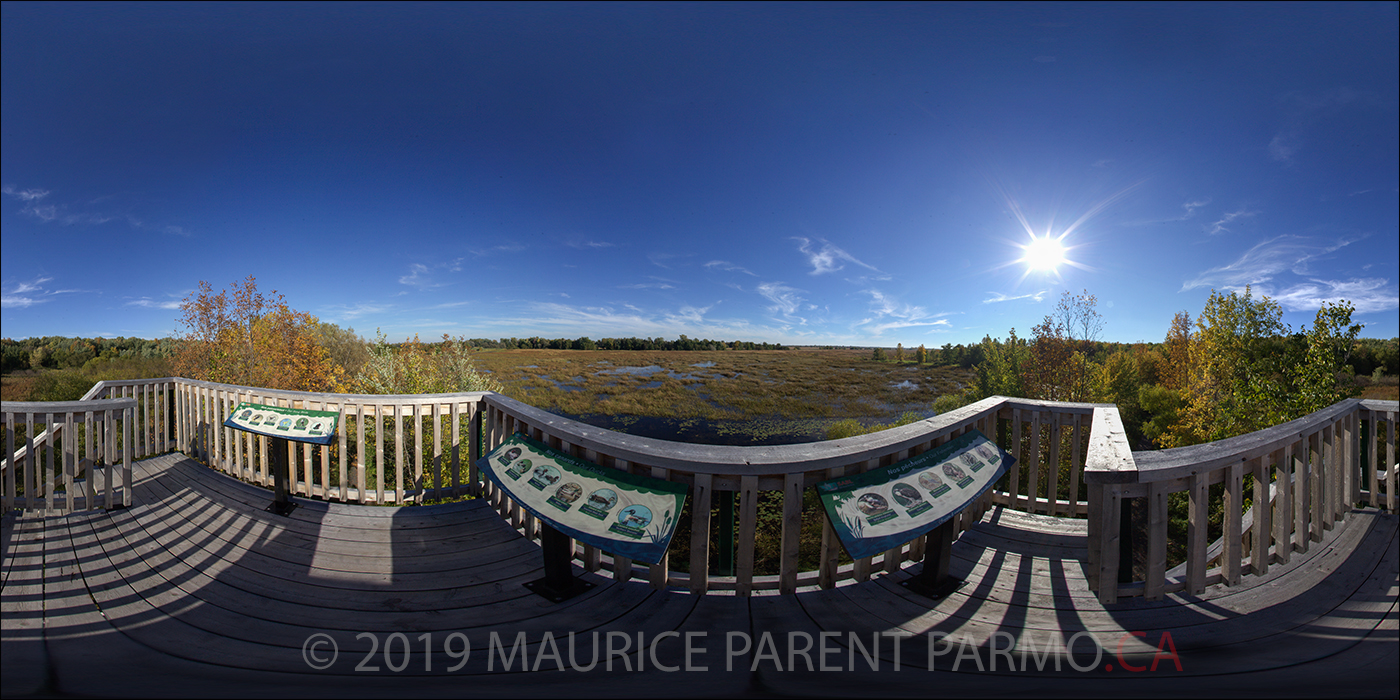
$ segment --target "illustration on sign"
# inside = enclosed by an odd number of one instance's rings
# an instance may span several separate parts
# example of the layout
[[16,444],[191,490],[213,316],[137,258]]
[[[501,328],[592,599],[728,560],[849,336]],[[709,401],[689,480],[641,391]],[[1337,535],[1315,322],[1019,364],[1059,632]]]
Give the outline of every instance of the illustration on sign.
[[1015,459],[975,430],[929,451],[887,467],[819,483],[816,487],[834,529],[850,557],[858,559],[889,550],[937,527],[984,493],[1015,463]]
[[236,406],[224,425],[233,428],[271,437],[281,437],[295,441],[329,445],[334,437],[339,416],[336,412],[297,409],[242,402]]
[[506,491],[511,499],[568,536],[613,554],[652,564],[660,562],[674,533],[687,489],[684,485],[606,468],[557,451],[517,433],[476,463],[486,477]]

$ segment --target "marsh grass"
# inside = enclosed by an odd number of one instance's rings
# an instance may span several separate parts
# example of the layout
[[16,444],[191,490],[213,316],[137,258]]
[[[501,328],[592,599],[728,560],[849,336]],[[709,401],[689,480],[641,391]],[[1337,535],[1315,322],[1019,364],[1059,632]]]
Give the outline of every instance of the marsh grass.
[[[482,350],[474,356],[479,366],[504,385],[507,395],[539,408],[570,416],[653,417],[690,421],[723,422],[725,430],[759,436],[782,432],[820,433],[830,422],[847,419],[886,423],[909,411],[926,413],[940,395],[959,392],[974,379],[969,369],[872,361],[865,350],[790,349],[778,351],[672,351]],[[736,428],[735,421],[748,423]]]

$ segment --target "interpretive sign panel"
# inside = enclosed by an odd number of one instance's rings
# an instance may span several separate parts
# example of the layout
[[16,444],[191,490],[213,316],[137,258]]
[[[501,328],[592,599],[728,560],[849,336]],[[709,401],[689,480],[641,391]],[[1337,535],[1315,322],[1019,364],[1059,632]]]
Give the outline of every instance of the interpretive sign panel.
[[946,521],[986,491],[1015,463],[1015,459],[977,431],[972,431],[914,457],[883,468],[819,483],[816,487],[834,529],[849,555],[856,560],[889,550],[931,530]]
[[284,438],[294,441],[329,445],[334,438],[339,414],[335,412],[288,408],[241,402],[234,410],[231,416],[224,422],[225,426],[275,438]]
[[482,472],[524,508],[568,536],[613,554],[652,564],[659,563],[668,547],[685,500],[686,485],[605,468],[560,452],[517,433],[476,463]]

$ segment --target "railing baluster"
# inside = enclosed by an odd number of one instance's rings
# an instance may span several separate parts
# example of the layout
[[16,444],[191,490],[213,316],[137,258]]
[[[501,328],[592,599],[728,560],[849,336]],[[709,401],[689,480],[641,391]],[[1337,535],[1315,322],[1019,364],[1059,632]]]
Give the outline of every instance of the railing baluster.
[[[1229,466],[1226,477],[1224,493],[1222,551],[1221,556],[1223,576],[1227,585],[1238,585],[1241,572],[1242,549],[1241,536],[1243,511],[1242,502],[1242,482],[1244,471],[1243,463],[1236,463]],[[1257,541],[1258,516],[1261,511],[1258,500],[1254,505],[1255,520],[1253,525]]]
[[693,594],[702,595],[708,591],[708,567],[710,531],[710,513],[712,497],[712,476],[708,474],[695,474],[692,498],[692,519],[690,575],[690,589]]

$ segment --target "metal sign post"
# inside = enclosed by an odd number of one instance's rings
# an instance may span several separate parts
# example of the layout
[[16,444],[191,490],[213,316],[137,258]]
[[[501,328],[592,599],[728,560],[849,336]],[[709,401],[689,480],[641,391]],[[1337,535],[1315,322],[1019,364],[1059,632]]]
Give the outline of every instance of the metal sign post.
[[290,499],[289,446],[292,441],[329,446],[335,435],[339,414],[335,412],[288,408],[243,402],[238,405],[224,422],[225,426],[246,432],[271,438],[267,465],[274,478],[274,498],[265,510],[283,516],[289,515],[297,505]]

